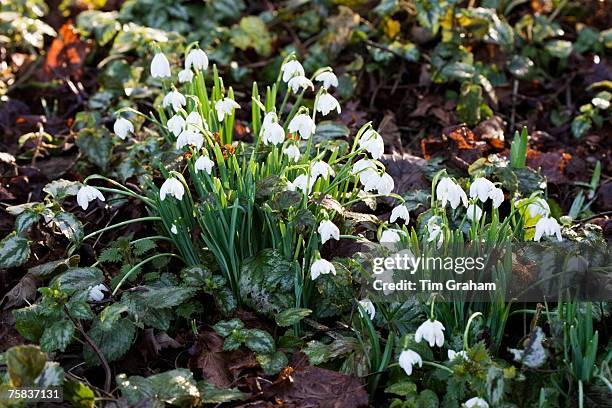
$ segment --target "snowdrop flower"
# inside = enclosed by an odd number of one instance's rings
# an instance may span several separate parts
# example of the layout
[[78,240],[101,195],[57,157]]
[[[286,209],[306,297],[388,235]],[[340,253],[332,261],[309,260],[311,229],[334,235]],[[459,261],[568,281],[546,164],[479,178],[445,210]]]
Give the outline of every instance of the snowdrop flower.
[[436,196],[441,202],[442,207],[446,206],[447,202],[449,202],[452,208],[456,209],[461,201],[463,205],[467,207],[467,196],[461,187],[448,177],[443,177],[438,183],[436,187]]
[[288,83],[290,79],[296,76],[304,76],[305,72],[300,62],[296,60],[291,60],[282,65],[281,70],[283,74],[282,78],[284,82]]
[[284,152],[288,157],[290,161],[298,162],[300,158],[301,154],[299,148],[295,145],[291,145],[284,149]]
[[302,139],[309,139],[311,135],[315,133],[316,129],[315,123],[309,115],[301,113],[301,114],[295,115],[289,123],[288,128],[289,132],[294,133],[298,132]]
[[440,321],[428,319],[420,325],[415,334],[415,340],[418,344],[424,339],[428,342],[430,347],[436,345],[441,348],[444,343],[444,332],[445,328]]
[[77,194],[77,202],[83,210],[87,210],[89,203],[90,202],[96,199],[103,201],[105,201],[105,199],[101,192],[96,188],[91,186],[83,185],[79,190]]
[[129,132],[134,133],[134,127],[132,123],[128,120],[120,117],[114,123],[113,128],[114,132],[120,139],[124,140]]
[[201,148],[204,142],[203,135],[198,131],[191,129],[185,129],[178,137],[176,143],[176,148],[181,149],[187,145],[191,145],[199,149]]
[[562,238],[559,224],[557,223],[556,219],[552,218],[543,217],[538,220],[535,226],[535,230],[534,241],[539,242],[542,236],[551,236],[556,235],[559,242],[562,241]]
[[392,223],[396,222],[397,218],[403,219],[407,224],[409,221],[409,212],[406,206],[402,204],[397,206],[392,210],[391,215],[389,221]]
[[489,404],[483,399],[478,397],[474,397],[463,403],[464,407],[467,408],[489,408]]
[[[392,177],[386,173],[382,173],[384,174],[378,176],[378,178],[373,178],[374,189],[376,189],[380,195],[386,195],[390,194],[393,190],[394,186],[394,181]],[[366,191],[370,191],[367,188]]]
[[201,130],[208,130],[208,128],[207,124],[203,120],[199,113],[196,111],[192,111],[187,117],[185,120],[188,130],[189,128],[200,131]]
[[332,273],[334,275],[336,275],[336,270],[332,263],[324,259],[317,259],[311,266],[311,280],[315,280],[321,275]]
[[[374,305],[369,299],[365,298],[365,299],[359,301],[359,303],[364,310],[369,316],[370,320],[373,320],[375,316],[375,309]],[[361,316],[361,310],[359,310],[360,314]]]
[[443,233],[441,226],[437,224],[437,220],[436,217],[432,217],[428,220],[427,225],[428,233],[428,237],[427,241],[430,242],[438,240],[437,245],[439,249],[443,241],[444,237]]
[[478,205],[474,204],[470,204],[467,209],[467,218],[471,221],[479,221],[481,217],[483,212],[481,208]]
[[383,156],[384,150],[384,142],[381,136],[377,132],[372,129],[368,129],[362,136],[359,141],[359,146],[367,151],[371,154],[374,159],[378,159]]
[[[538,215],[542,217],[548,217],[550,214],[550,208],[547,202],[542,198],[538,197],[531,203],[526,207],[531,217],[534,218]],[[524,202],[524,200],[520,200],[518,201]]]
[[288,85],[288,87],[294,92],[292,93],[297,93],[301,89],[299,88],[306,89],[310,87],[313,91],[314,89],[314,85],[307,77],[299,75],[301,76],[295,76],[289,80]]
[[176,113],[181,109],[181,107],[186,105],[186,100],[185,96],[175,90],[170,92],[163,98],[162,105],[166,109],[170,104]]
[[265,145],[271,144],[276,145],[282,143],[285,139],[285,133],[283,128],[278,122],[278,118],[275,112],[268,112],[265,116],[263,121],[261,130],[262,134],[262,139]]
[[170,132],[174,134],[174,136],[179,136],[183,130],[185,126],[186,122],[180,115],[176,114],[170,118],[167,122],[166,125]]
[[492,203],[494,208],[498,208],[502,203],[504,199],[504,194],[502,189],[496,187],[491,190],[489,197],[492,201]]
[[95,286],[89,286],[88,289],[89,291],[88,296],[88,300],[91,302],[98,302],[104,299],[105,295],[104,296],[104,292],[108,292],[108,288],[103,284],[99,284]]
[[319,74],[315,77],[315,80],[322,83],[323,88],[328,89],[332,86],[337,87],[338,85],[338,80],[335,74],[331,71],[326,71]]
[[376,185],[379,180],[379,176],[377,171],[377,167],[375,161],[368,159],[361,159],[353,164],[352,168],[351,173],[356,176],[359,181],[365,186],[371,187],[365,191],[370,191],[376,189]]
[[193,79],[194,75],[192,71],[188,69],[185,69],[178,72],[178,79],[180,83],[184,83],[191,82]]
[[212,172],[212,168],[214,167],[214,162],[207,156],[200,156],[196,161],[194,165],[196,171],[205,171],[209,176]]
[[448,352],[448,357],[449,361],[451,361],[455,360],[455,358],[459,356],[460,357],[465,361],[468,361],[469,359],[466,351],[464,350],[459,351],[457,352],[453,350],[449,349]]
[[166,78],[171,76],[170,64],[168,60],[164,54],[160,52],[156,54],[152,60],[150,68],[151,76],[154,78]]
[[401,238],[400,234],[403,234],[403,231],[395,229],[389,229],[384,231],[383,232],[380,239],[381,244],[382,243],[393,243],[398,242],[402,239]]
[[183,197],[185,190],[183,184],[177,179],[173,177],[165,180],[160,189],[160,198],[162,201],[169,195],[173,196],[180,201]]
[[602,98],[596,97],[597,98],[593,98],[591,102],[594,106],[600,109],[605,110],[609,108],[610,106],[610,101],[607,100]]
[[333,176],[335,174],[332,168],[326,162],[322,161],[316,161],[311,164],[311,173],[313,178],[317,178],[320,174],[323,178],[327,179],[329,175]]
[[226,115],[230,117],[234,109],[240,109],[240,105],[233,100],[229,98],[225,98],[220,100],[215,103],[215,107],[217,114],[218,120],[222,122]]
[[399,365],[406,373],[409,377],[412,374],[413,366],[417,364],[420,367],[422,367],[422,359],[420,355],[416,352],[409,349],[401,351],[399,358]]
[[330,239],[339,240],[340,238],[340,233],[339,229],[332,221],[328,220],[322,220],[317,230],[320,235],[321,239],[321,243],[324,244]]
[[175,224],[172,224],[171,229],[172,234],[174,234],[174,235],[178,234],[178,230]]
[[474,180],[470,186],[470,197],[473,198],[479,197],[478,198],[481,202],[485,202],[489,198],[492,191],[495,187],[492,182],[485,178],[479,177]]
[[339,103],[335,97],[325,91],[324,93],[320,94],[317,100],[316,105],[316,111],[321,112],[323,116],[328,115],[331,111],[335,109],[340,115],[341,111],[341,108]]
[[301,190],[304,194],[309,194],[312,188],[316,181],[316,177],[311,177],[309,182],[309,175],[300,175],[292,182],[288,182],[287,190],[292,191]]
[[185,69],[190,70],[192,67],[197,70],[205,70],[208,68],[209,62],[207,55],[204,51],[198,48],[193,48],[188,54],[185,60]]

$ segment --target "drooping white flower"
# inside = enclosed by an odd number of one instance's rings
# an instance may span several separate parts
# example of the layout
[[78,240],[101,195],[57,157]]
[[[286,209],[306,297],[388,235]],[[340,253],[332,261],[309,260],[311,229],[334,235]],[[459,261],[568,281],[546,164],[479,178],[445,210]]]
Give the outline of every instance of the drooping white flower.
[[296,177],[296,179],[292,182],[288,182],[287,190],[292,191],[301,190],[303,193],[308,194],[310,193],[317,179],[314,177],[302,174]]
[[409,377],[411,375],[413,370],[413,366],[418,364],[419,367],[422,367],[422,359],[420,355],[416,352],[410,349],[406,349],[401,352],[399,358],[399,365],[406,373]]
[[178,137],[176,143],[176,148],[181,150],[184,146],[191,145],[199,149],[201,148],[204,142],[203,135],[199,131],[192,129],[188,128],[181,132],[181,133]]
[[314,86],[312,82],[306,77],[301,75],[299,76],[295,76],[290,79],[288,83],[288,87],[294,92],[292,93],[298,93],[300,89],[300,88],[305,89],[310,88],[314,90]]
[[178,230],[175,224],[172,224],[171,229],[172,234],[174,234],[174,235],[178,234]]
[[328,93],[324,92],[325,93],[320,94],[317,100],[316,107],[316,111],[321,112],[323,116],[328,115],[332,110],[336,110],[339,115],[341,112],[341,108],[339,103],[335,97]]
[[465,406],[465,408],[489,408],[489,404],[483,399],[478,397],[474,397],[468,400],[469,401],[464,402],[463,406]]
[[602,98],[596,97],[592,99],[591,103],[596,107],[600,109],[605,110],[609,108],[610,106],[610,101],[607,100]]
[[150,73],[153,78],[167,78],[171,76],[170,64],[168,60],[164,54],[160,52],[156,54],[152,60],[150,68]]
[[447,177],[443,177],[438,183],[436,187],[436,196],[441,202],[442,207],[446,206],[447,202],[449,202],[452,208],[456,209],[461,202],[467,207],[468,203],[467,196],[461,187],[457,184],[451,179]]
[[186,105],[186,97],[179,92],[175,90],[170,92],[163,98],[162,105],[165,109],[166,108],[171,105],[175,112],[178,112],[181,108],[181,107]]
[[380,242],[383,243],[395,243],[400,241],[401,239],[401,235],[399,234],[403,234],[403,231],[395,229],[386,229],[388,230],[383,231],[381,235]]
[[88,287],[89,292],[88,295],[88,300],[91,302],[98,302],[104,299],[105,295],[104,296],[104,292],[108,292],[108,288],[103,284],[99,284],[97,285]]
[[226,98],[220,100],[215,103],[215,107],[217,115],[219,121],[223,121],[226,115],[231,116],[234,109],[240,109],[240,105],[232,99],[226,97]]
[[114,123],[113,128],[114,132],[120,139],[124,140],[130,132],[133,133],[134,131],[134,127],[132,123],[128,120],[120,117]]
[[368,129],[362,136],[359,141],[359,146],[367,151],[371,154],[374,159],[378,159],[383,156],[384,150],[384,142],[381,136],[377,132],[372,129]]
[[320,175],[325,179],[335,174],[333,170],[329,164],[323,161],[316,161],[311,163],[311,177],[315,178],[319,176]]
[[315,123],[309,115],[303,113],[295,115],[289,123],[288,128],[289,132],[294,133],[298,132],[302,139],[309,139],[311,135],[315,133],[316,129]]
[[409,212],[406,206],[402,204],[397,206],[392,210],[391,215],[389,221],[392,223],[396,222],[397,218],[403,219],[407,224],[409,221]]
[[278,118],[275,112],[268,112],[265,116],[262,125],[261,131],[262,135],[262,139],[265,145],[270,144],[275,145],[283,143],[285,139],[285,133],[283,128],[278,122]]
[[467,361],[469,360],[467,352],[464,350],[459,351],[457,352],[453,350],[449,349],[448,352],[448,360],[451,361],[455,360],[455,358],[460,357],[465,361]]
[[176,114],[170,118],[167,122],[166,125],[170,132],[174,134],[174,136],[179,136],[183,130],[185,126],[186,122],[184,118],[178,114]]
[[474,180],[470,186],[470,198],[478,198],[481,202],[485,202],[490,197],[491,193],[495,186],[492,182],[485,178],[479,177]]
[[538,220],[535,226],[535,231],[534,240],[539,242],[542,236],[551,236],[556,235],[558,241],[562,241],[562,237],[559,224],[554,218],[543,217]]
[[209,60],[206,53],[202,50],[198,48],[193,48],[188,54],[185,60],[185,69],[190,70],[193,66],[193,69],[198,70],[206,70],[209,64]]
[[[375,316],[375,306],[369,299],[365,298],[361,300],[360,299],[359,303],[364,310],[369,316],[370,320],[373,320]],[[361,315],[361,310],[359,310],[359,311]]]
[[496,187],[491,190],[489,197],[492,201],[493,207],[497,208],[501,205],[504,200],[504,193],[502,189]]
[[165,200],[166,196],[169,195],[173,196],[180,201],[182,199],[185,192],[185,189],[182,183],[177,178],[171,177],[164,181],[160,189],[160,198],[162,201]]
[[197,131],[208,130],[208,128],[207,124],[202,118],[200,114],[196,111],[192,111],[186,118],[185,121],[187,128],[190,129],[190,128]]
[[[527,209],[531,217],[534,218],[538,215],[542,217],[548,217],[550,214],[550,208],[547,202],[542,198],[538,197],[529,204],[528,203]],[[518,200],[522,202],[525,200]]]
[[370,159],[364,158],[354,163],[351,172],[351,174],[355,175],[360,182],[366,187],[366,191],[370,191],[375,190],[380,178],[377,169],[376,162]]
[[301,155],[300,150],[297,146],[292,144],[284,149],[284,154],[288,157],[290,161],[298,162],[300,158]]
[[207,156],[200,156],[196,161],[194,165],[194,167],[196,171],[205,171],[209,176],[212,172],[212,168],[214,167],[214,162]]
[[428,319],[423,323],[421,324],[415,333],[415,341],[418,343],[424,339],[428,342],[430,347],[436,345],[441,348],[444,343],[444,332],[445,328],[440,321]]
[[334,275],[336,275],[336,270],[332,263],[324,259],[317,259],[311,266],[310,272],[311,274],[311,280],[315,280],[321,275],[332,273]]
[[296,76],[304,76],[305,72],[300,62],[296,60],[292,60],[287,62],[282,65],[281,70],[283,74],[282,78],[284,82],[288,83],[290,79]]
[[328,89],[332,86],[337,87],[338,85],[338,80],[336,76],[333,72],[329,71],[326,71],[319,74],[315,77],[315,80],[322,83],[323,88]]
[[441,226],[437,222],[437,217],[432,217],[428,220],[427,225],[428,233],[428,237],[427,241],[432,242],[438,239],[437,245],[439,249],[443,241],[444,237],[443,232]]
[[332,221],[328,220],[322,220],[317,230],[320,235],[321,239],[321,243],[324,244],[330,239],[339,240],[340,238],[340,233],[339,229]]
[[86,185],[83,185],[79,190],[77,194],[77,202],[83,210],[87,210],[90,202],[96,199],[103,201],[106,201],[101,191],[94,187]]
[[467,218],[471,221],[479,221],[481,217],[483,212],[481,208],[478,205],[474,204],[470,204],[467,209]]
[[394,181],[392,177],[387,173],[382,173],[384,174],[380,175],[376,181],[375,187],[379,194],[384,195],[388,195],[393,191],[394,187]]
[[194,75],[192,71],[188,69],[185,69],[178,72],[178,79],[180,83],[184,83],[191,82],[193,79]]

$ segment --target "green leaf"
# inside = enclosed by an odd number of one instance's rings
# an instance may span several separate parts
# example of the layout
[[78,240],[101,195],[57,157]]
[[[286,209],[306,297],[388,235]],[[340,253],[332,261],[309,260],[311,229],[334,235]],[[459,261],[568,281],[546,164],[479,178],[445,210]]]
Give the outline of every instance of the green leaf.
[[572,133],[575,138],[580,138],[584,136],[592,126],[592,122],[590,116],[586,114],[577,115],[573,120],[571,124],[571,129]]
[[71,320],[60,320],[51,325],[50,327],[46,328],[40,340],[41,351],[50,352],[58,350],[63,352],[71,341],[75,331],[75,327]]
[[181,272],[181,277],[183,284],[187,286],[191,286],[200,287],[206,285],[206,280],[212,277],[211,271],[203,266],[191,266],[193,267],[184,268]]
[[60,212],[54,219],[54,221],[61,232],[64,236],[74,243],[80,243],[83,238],[84,234],[82,225],[80,221],[73,214],[66,212]]
[[67,197],[71,196],[75,196],[80,188],[81,183],[74,181],[70,181],[62,179],[58,179],[51,182],[46,185],[43,189],[43,191],[50,195],[54,199],[57,201],[60,201]]
[[49,278],[60,273],[65,272],[68,268],[77,266],[80,260],[80,255],[75,255],[69,258],[53,261],[41,264],[28,269],[28,272],[37,277],[45,278]]
[[23,237],[18,236],[15,231],[5,237],[0,243],[0,269],[10,268],[19,266],[23,264],[28,260],[30,253],[29,240]]
[[85,128],[80,130],[76,139],[76,144],[80,150],[89,160],[92,163],[101,169],[106,170],[110,158],[112,147],[112,140],[108,130],[104,127],[98,127],[96,128]]
[[254,16],[246,16],[241,19],[239,25],[232,28],[232,34],[230,38],[231,43],[238,48],[245,50],[252,47],[260,56],[268,56],[272,51],[272,38],[265,23],[260,17]]
[[311,309],[301,308],[292,308],[283,311],[275,316],[275,320],[278,325],[282,327],[287,327],[299,322],[304,318],[312,313]]
[[34,342],[38,342],[44,331],[46,321],[44,316],[41,315],[40,311],[41,307],[38,303],[37,304],[20,309],[16,309],[12,311],[13,318],[15,319],[15,327],[22,336],[28,340]]
[[155,249],[156,245],[154,241],[150,239],[145,239],[147,240],[138,241],[138,242],[134,244],[134,254],[138,256],[139,256],[143,255],[152,250]]
[[197,385],[199,391],[203,401],[202,402],[206,404],[221,404],[237,400],[243,400],[247,395],[235,388],[227,389],[218,388],[212,384],[205,381],[200,381]]
[[57,362],[46,362],[44,369],[35,380],[35,386],[41,388],[45,388],[53,386],[62,386],[64,379],[64,371],[62,367]]
[[20,235],[27,231],[31,226],[37,223],[41,215],[31,209],[27,209],[18,215],[15,221],[15,231]]
[[116,247],[108,247],[103,250],[98,257],[98,261],[102,263],[117,263],[123,261],[123,255],[121,249]]
[[266,375],[273,375],[279,373],[282,369],[288,365],[288,359],[284,352],[277,351],[272,353],[266,354],[257,354],[256,359],[263,369]]
[[338,139],[347,137],[349,133],[349,129],[345,125],[338,123],[330,121],[323,121],[317,124],[316,129],[314,136],[313,143],[317,144],[325,141],[330,140]]
[[220,336],[225,337],[229,336],[234,330],[239,330],[245,327],[242,321],[238,319],[231,319],[233,320],[221,321],[214,325],[213,328]]
[[68,311],[73,318],[80,320],[92,320],[95,316],[92,311],[90,305],[83,299],[78,299],[75,295],[66,305]]
[[407,380],[402,380],[391,385],[386,388],[385,391],[387,393],[393,394],[404,397],[417,394],[417,388],[416,384],[411,381]]
[[78,408],[94,408],[95,396],[93,390],[86,385],[80,382],[72,380],[68,380],[64,383],[63,392],[63,396],[66,401],[72,404],[73,407]]
[[176,369],[145,378],[140,376],[132,376],[128,377],[124,374],[117,375],[116,380],[122,395],[131,405],[135,405],[140,402],[150,400],[162,402],[181,407],[190,407],[196,405],[200,397],[200,392],[193,378],[193,374],[188,369]]
[[526,57],[519,55],[513,55],[508,63],[507,68],[511,74],[520,79],[522,79],[528,76],[532,73],[534,65],[533,61]]
[[39,376],[45,367],[46,361],[46,355],[42,352],[38,346],[28,345],[11,347],[5,354],[8,376],[13,387],[26,387],[33,386],[37,377]]
[[[130,348],[135,337],[135,326],[130,320],[123,318],[114,323],[109,330],[105,330],[103,326],[99,321],[95,321],[88,334],[100,349],[103,354],[109,362],[115,361],[123,357]],[[97,356],[89,346],[85,346],[84,351],[84,357],[86,362],[90,365],[99,365],[100,362]]]
[[235,331],[230,333],[230,335],[225,338],[223,346],[223,349],[227,351],[235,350],[239,348],[242,344],[244,342],[244,338],[240,332]]
[[189,299],[196,293],[197,289],[195,288],[190,288],[174,286],[170,286],[158,288],[149,286],[143,286],[138,292],[134,294],[133,299],[138,302],[145,304],[152,308],[161,309],[175,307]]
[[562,59],[566,59],[571,54],[572,48],[572,44],[570,41],[562,40],[551,40],[545,45],[545,49],[548,53],[554,57]]
[[274,340],[270,334],[263,330],[257,329],[250,329],[246,330],[245,341],[245,345],[251,350],[256,353],[260,354],[271,353],[275,351],[275,345]]
[[68,291],[75,291],[87,289],[90,287],[96,286],[104,281],[103,273],[100,269],[92,267],[78,267],[74,268],[70,268],[65,272],[57,277],[52,282],[51,286],[56,283],[58,284],[61,290]]

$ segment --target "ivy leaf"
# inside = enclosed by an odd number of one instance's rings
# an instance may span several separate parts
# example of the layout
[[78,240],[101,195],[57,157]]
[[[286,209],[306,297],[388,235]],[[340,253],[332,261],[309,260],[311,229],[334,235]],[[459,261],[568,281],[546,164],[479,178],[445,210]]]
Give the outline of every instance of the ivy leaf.
[[270,334],[265,331],[258,329],[250,329],[246,331],[245,340],[245,345],[251,350],[256,353],[261,354],[271,353],[275,351],[275,345],[274,340]]
[[5,237],[0,243],[0,269],[10,268],[20,266],[28,260],[30,253],[29,240],[16,234],[16,232],[13,232]]
[[247,395],[235,388],[227,389],[218,388],[211,384],[205,381],[200,381],[197,385],[199,391],[203,399],[202,403],[209,404],[220,404],[237,400],[243,400]]
[[282,369],[288,365],[288,359],[284,352],[277,351],[272,353],[266,354],[259,354],[255,357],[263,369],[266,375],[271,375],[279,373]]
[[282,327],[287,327],[299,322],[304,318],[312,313],[311,309],[301,308],[292,308],[283,311],[275,316],[275,320],[277,324]]
[[[135,326],[130,320],[123,318],[114,323],[109,330],[105,330],[99,320],[94,323],[88,334],[100,349],[103,354],[109,362],[115,361],[123,357],[130,348],[135,337]],[[100,365],[98,357],[88,345],[83,350],[85,361],[90,365]]]
[[40,340],[40,346],[42,351],[49,352],[56,351],[54,350],[64,351],[71,341],[75,331],[75,327],[71,320],[61,320],[52,324],[50,327],[46,328]]

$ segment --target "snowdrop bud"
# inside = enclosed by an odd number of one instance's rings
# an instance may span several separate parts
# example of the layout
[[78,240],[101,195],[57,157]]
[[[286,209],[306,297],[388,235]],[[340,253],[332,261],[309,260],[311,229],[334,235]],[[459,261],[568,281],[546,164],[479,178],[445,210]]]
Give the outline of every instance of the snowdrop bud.
[[448,360],[451,361],[455,360],[455,358],[460,357],[465,361],[467,361],[469,360],[467,352],[464,350],[463,350],[456,352],[453,350],[449,349],[448,352]]
[[324,244],[330,239],[339,240],[340,236],[340,232],[338,227],[330,220],[322,220],[317,230],[320,235],[322,244]]
[[491,190],[489,197],[492,201],[493,207],[497,208],[503,203],[504,199],[504,194],[502,189],[496,187]]
[[383,173],[383,174],[379,176],[376,189],[377,189],[378,193],[382,195],[387,195],[391,193],[393,191],[394,187],[394,181],[392,177],[388,174],[387,173]]
[[394,243],[398,242],[402,239],[401,238],[400,234],[403,234],[403,231],[395,229],[389,229],[384,231],[383,232],[380,239],[381,244],[382,243]]
[[371,154],[374,159],[378,159],[383,156],[384,150],[384,142],[381,136],[377,132],[372,129],[368,129],[362,136],[359,141],[359,146],[367,151]]
[[610,101],[607,100],[602,98],[596,97],[597,98],[593,98],[591,102],[594,106],[600,109],[605,110],[609,108],[610,106]]
[[185,192],[185,189],[183,185],[178,179],[172,177],[166,180],[165,180],[160,189],[160,198],[162,201],[165,200],[166,196],[169,195],[173,196],[180,201],[182,199]]
[[176,114],[170,118],[167,122],[166,125],[170,132],[174,134],[174,136],[179,136],[183,130],[185,126],[186,122],[185,121],[180,115]]
[[315,80],[322,83],[323,88],[328,89],[330,88],[330,86],[338,87],[338,80],[336,76],[333,72],[329,71],[326,71],[319,74],[315,77]]
[[324,92],[324,93],[320,94],[317,100],[316,106],[316,110],[324,116],[328,115],[332,110],[336,109],[338,114],[342,113],[341,112],[341,108],[339,103],[335,97],[328,93]]
[[223,121],[226,115],[230,117],[235,109],[240,109],[240,105],[232,99],[226,97],[226,98],[220,100],[215,103],[215,107],[217,115],[219,121]]
[[[364,310],[369,316],[370,320],[373,320],[375,316],[375,309],[374,305],[369,299],[365,298],[365,299],[359,301],[359,303]],[[361,309],[360,311],[360,315],[361,313]]]
[[551,218],[543,217],[538,220],[535,226],[535,231],[534,240],[539,242],[542,236],[551,236],[555,235],[560,243],[562,241],[562,237],[559,225],[555,218]]
[[191,82],[193,79],[194,75],[192,71],[188,69],[185,69],[178,72],[178,79],[180,83],[184,83]]
[[288,87],[294,92],[292,93],[297,93],[301,89],[299,88],[305,89],[310,88],[314,91],[314,86],[313,84],[307,77],[303,76],[294,76],[294,77],[290,79],[288,83]]
[[325,179],[327,178],[334,175],[335,174],[332,168],[326,162],[322,161],[316,161],[311,164],[311,171],[312,177],[316,179],[320,174]]
[[188,54],[185,61],[185,69],[190,70],[192,67],[197,70],[205,70],[208,68],[209,62],[207,54],[202,50],[198,48],[193,48]]
[[284,149],[284,152],[288,157],[290,161],[298,162],[300,158],[301,154],[299,148],[295,145],[291,145]]
[[310,178],[310,182],[308,175],[300,175],[292,182],[288,182],[287,190],[292,191],[301,190],[304,194],[309,194],[312,188],[316,181],[316,177],[312,176]]
[[89,292],[88,295],[88,300],[91,302],[98,302],[104,299],[105,295],[104,296],[104,292],[108,292],[108,288],[103,284],[99,284],[95,286],[89,286],[88,288]]
[[212,172],[212,168],[214,167],[214,163],[209,157],[205,156],[200,156],[196,161],[194,165],[196,171],[205,171],[209,176]]
[[309,139],[311,135],[315,133],[316,129],[315,123],[309,115],[303,114],[298,114],[293,117],[289,124],[288,128],[289,132],[294,133],[298,132],[302,139]]
[[295,60],[291,60],[282,65],[281,70],[283,74],[282,78],[284,82],[288,83],[290,79],[296,76],[304,76],[305,72],[302,66],[299,61]]
[[489,404],[483,399],[478,397],[474,397],[463,403],[464,407],[467,408],[489,408]]
[[120,139],[124,140],[130,132],[133,133],[134,131],[134,127],[132,123],[128,120],[124,118],[118,118],[114,123],[113,128],[114,132]]
[[470,221],[474,221],[478,222],[480,219],[482,215],[482,209],[478,206],[474,204],[470,204],[467,209],[467,217]]
[[[378,176],[376,162],[372,160],[368,159],[361,159],[353,164],[352,168],[351,173],[359,178],[361,178],[367,170],[371,170],[376,177]],[[372,172],[368,176],[372,177]]]
[[321,275],[332,273],[334,275],[336,275],[336,270],[332,263],[324,259],[317,259],[311,266],[310,272],[311,274],[311,280],[315,280]]
[[492,191],[495,187],[493,183],[485,178],[480,177],[475,179],[470,186],[470,197],[473,198],[479,197],[478,198],[481,202],[485,202],[489,197]]
[[179,92],[175,90],[170,92],[163,98],[162,105],[165,109],[166,108],[171,105],[174,111],[177,112],[181,109],[181,107],[186,105],[186,97]]
[[432,217],[428,220],[427,225],[428,233],[428,237],[427,241],[432,242],[438,239],[437,246],[439,248],[443,242],[444,237],[443,232],[441,226],[437,224],[437,217]]
[[178,234],[178,230],[175,224],[172,224],[171,229],[171,233],[175,235]]
[[105,201],[105,199],[101,192],[96,188],[91,186],[83,185],[79,190],[77,194],[77,202],[83,210],[87,210],[89,202],[93,201],[96,199],[103,201]]
[[428,319],[420,325],[415,334],[415,342],[420,343],[423,339],[428,342],[430,347],[436,345],[441,348],[444,343],[444,332],[445,328],[440,321]]
[[394,223],[399,218],[404,220],[406,224],[407,223],[409,222],[409,212],[406,206],[402,204],[402,205],[397,206],[392,210],[389,222]]
[[[550,214],[550,208],[547,202],[542,198],[537,198],[526,207],[531,217],[534,218],[538,215],[542,217],[548,217]],[[522,199],[518,201],[523,201]]]
[[413,370],[413,366],[418,364],[419,367],[422,367],[422,359],[420,355],[412,350],[408,349],[404,350],[400,353],[399,360],[399,365],[406,373],[409,377],[411,375]]
[[164,54],[160,52],[156,54],[152,60],[150,68],[151,76],[154,78],[167,78],[171,76],[170,64],[168,60]]
[[184,146],[191,145],[197,148],[195,149],[200,149],[204,143],[204,139],[202,134],[198,131],[191,129],[185,129],[178,137],[176,143],[176,148],[181,150]]

